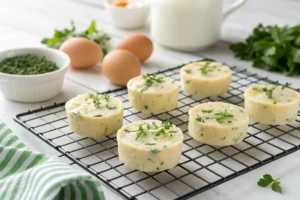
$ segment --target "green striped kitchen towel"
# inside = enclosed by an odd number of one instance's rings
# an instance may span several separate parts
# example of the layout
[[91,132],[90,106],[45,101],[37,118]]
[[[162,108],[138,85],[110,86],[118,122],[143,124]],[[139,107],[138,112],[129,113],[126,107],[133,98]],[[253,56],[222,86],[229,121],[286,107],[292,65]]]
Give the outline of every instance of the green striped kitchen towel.
[[104,194],[98,180],[87,173],[80,170],[74,170],[71,166],[64,163],[57,158],[29,150],[12,132],[0,119],[0,200],[50,200],[54,199],[79,200],[88,200],[92,199],[99,200],[104,200]]

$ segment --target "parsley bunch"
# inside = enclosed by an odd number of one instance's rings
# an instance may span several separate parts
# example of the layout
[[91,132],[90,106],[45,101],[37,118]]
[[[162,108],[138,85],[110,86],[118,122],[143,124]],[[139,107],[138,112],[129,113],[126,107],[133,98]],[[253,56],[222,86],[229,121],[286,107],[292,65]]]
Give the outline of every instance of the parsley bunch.
[[103,51],[103,54],[106,55],[108,46],[108,42],[111,40],[110,36],[102,31],[98,30],[97,31],[96,22],[93,20],[90,25],[85,31],[81,32],[76,32],[76,28],[74,23],[75,22],[71,21],[71,27],[70,29],[66,28],[62,30],[55,30],[55,32],[53,36],[49,38],[45,38],[40,42],[51,48],[55,48],[58,49],[61,45],[64,42],[68,39],[74,37],[83,37],[95,42],[100,46]]
[[235,56],[243,60],[253,60],[253,67],[261,68],[269,71],[282,72],[290,76],[293,75],[300,75],[300,25],[292,27],[264,26],[260,23],[253,31],[251,36],[246,39],[245,43],[238,43],[230,45],[230,49],[235,53]]
[[154,82],[159,83],[163,83],[165,81],[163,77],[157,77],[157,75],[155,74],[147,74],[142,76],[145,81],[145,85],[144,85],[142,90],[140,91],[143,92],[149,88]]
[[265,187],[272,183],[272,189],[275,193],[276,192],[282,193],[282,190],[280,185],[279,178],[277,179],[273,179],[271,175],[267,174],[265,174],[265,176],[264,174],[262,179],[261,177],[257,183],[259,186],[264,187]]

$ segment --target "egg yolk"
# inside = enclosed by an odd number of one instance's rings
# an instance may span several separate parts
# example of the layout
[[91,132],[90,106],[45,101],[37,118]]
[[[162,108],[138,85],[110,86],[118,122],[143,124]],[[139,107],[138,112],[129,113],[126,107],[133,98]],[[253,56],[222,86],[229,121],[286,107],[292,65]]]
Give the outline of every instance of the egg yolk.
[[115,3],[115,6],[120,7],[125,7],[129,4],[128,3],[127,1],[119,1]]

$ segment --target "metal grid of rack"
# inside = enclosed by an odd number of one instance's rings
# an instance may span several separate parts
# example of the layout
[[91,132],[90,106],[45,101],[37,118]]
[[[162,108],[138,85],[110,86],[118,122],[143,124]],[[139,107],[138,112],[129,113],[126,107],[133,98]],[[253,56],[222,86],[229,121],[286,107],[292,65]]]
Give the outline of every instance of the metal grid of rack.
[[[300,110],[298,114],[296,121],[284,126],[271,126],[250,122],[247,137],[240,143],[232,146],[222,147],[216,147],[200,143],[191,138],[188,134],[187,126],[188,122],[188,110],[200,103],[212,101],[221,101],[243,106],[243,91],[252,84],[263,83],[278,83],[256,74],[252,74],[244,70],[240,71],[232,66],[233,74],[229,92],[221,96],[202,99],[186,95],[180,88],[178,109],[158,115],[146,115],[139,112],[130,107],[126,87],[106,92],[111,95],[119,98],[123,101],[124,109],[124,124],[143,119],[156,119],[163,120],[170,119],[172,123],[181,128],[185,135],[181,161],[175,168],[161,172],[147,173],[127,168],[118,161],[117,143],[115,135],[97,139],[82,137],[73,133],[68,126],[64,105],[66,103],[60,103],[16,115],[15,120],[35,135],[60,152],[60,157],[65,158],[70,164],[77,165],[92,174],[119,194],[128,199],[186,199],[250,171],[298,150],[300,146]],[[172,78],[180,84],[180,76],[179,71],[182,65],[174,68],[159,72],[158,74]]]

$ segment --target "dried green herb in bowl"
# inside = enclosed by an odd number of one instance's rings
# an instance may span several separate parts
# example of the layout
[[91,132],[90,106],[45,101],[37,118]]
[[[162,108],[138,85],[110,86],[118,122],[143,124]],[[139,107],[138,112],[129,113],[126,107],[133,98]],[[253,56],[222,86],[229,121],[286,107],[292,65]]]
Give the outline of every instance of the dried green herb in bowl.
[[0,62],[0,72],[8,74],[23,75],[35,75],[42,74],[54,71],[59,69],[59,67],[53,62],[48,60],[44,57],[40,57],[33,55],[28,54],[28,55],[17,56],[5,59],[4,60]]

